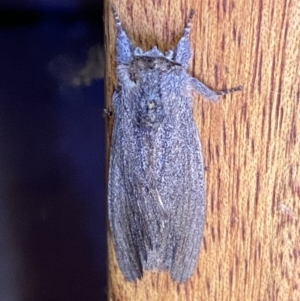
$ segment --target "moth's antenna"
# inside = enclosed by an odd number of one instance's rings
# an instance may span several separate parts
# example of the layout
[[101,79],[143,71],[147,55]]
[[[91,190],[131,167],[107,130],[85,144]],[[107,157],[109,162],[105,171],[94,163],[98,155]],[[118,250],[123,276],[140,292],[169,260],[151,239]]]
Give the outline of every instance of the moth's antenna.
[[118,28],[122,28],[121,22],[118,14],[114,6],[111,4],[111,8],[114,18],[116,25]]
[[192,24],[193,18],[195,13],[194,9],[191,9],[189,15],[188,20],[186,26],[184,30],[184,36],[188,36],[190,32]]

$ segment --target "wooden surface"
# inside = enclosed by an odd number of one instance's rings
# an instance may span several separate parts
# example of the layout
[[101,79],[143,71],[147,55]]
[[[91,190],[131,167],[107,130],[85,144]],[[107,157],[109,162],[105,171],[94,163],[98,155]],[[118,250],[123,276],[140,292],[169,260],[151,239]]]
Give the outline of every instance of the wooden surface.
[[[108,239],[109,265],[109,283],[108,300],[118,301],[163,300],[194,300],[201,301],[232,300],[271,301],[300,300],[300,227],[299,223],[300,205],[300,14],[300,0],[273,1],[244,1],[240,0],[182,1],[121,0],[113,2],[130,37],[138,45],[147,49],[157,44],[162,51],[174,47],[182,33],[189,10],[193,7],[196,11],[191,33],[191,41],[194,52],[190,67],[191,73],[210,87],[217,90],[227,87],[243,85],[245,90],[220,99],[217,104],[209,103],[196,96],[194,100],[194,116],[199,129],[206,166],[207,209],[205,231],[197,269],[190,281],[183,285],[172,282],[166,273],[147,272],[141,281],[130,283],[124,280],[116,262],[110,235]],[[107,1],[105,7],[106,63],[106,87],[107,107],[110,107],[112,93],[115,83],[115,27]],[[108,138],[108,154],[112,121],[107,121]]]

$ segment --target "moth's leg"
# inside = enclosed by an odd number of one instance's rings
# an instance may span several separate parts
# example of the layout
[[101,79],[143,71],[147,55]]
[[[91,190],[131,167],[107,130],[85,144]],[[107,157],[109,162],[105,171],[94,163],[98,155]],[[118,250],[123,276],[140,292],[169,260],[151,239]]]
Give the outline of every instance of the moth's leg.
[[114,117],[114,116],[115,110],[114,112],[113,108],[118,108],[119,104],[120,104],[119,101],[120,100],[119,97],[119,91],[114,91],[112,98],[112,108],[107,108],[109,109],[104,108],[103,113],[103,117],[106,118],[110,118]]
[[219,96],[221,96],[232,93],[236,91],[239,91],[243,89],[243,87],[242,86],[234,87],[229,89],[218,91],[214,91],[210,89],[202,83],[196,79],[195,78],[191,78],[190,80],[190,84],[193,89],[195,90],[202,96],[206,99],[212,101],[216,102],[217,101]]
[[233,87],[228,89],[217,91],[216,90],[216,94],[221,96],[232,93],[234,92],[243,90],[243,86],[236,86],[238,87]]
[[191,55],[191,50],[189,40],[189,36],[192,22],[194,14],[194,10],[191,10],[189,16],[187,24],[184,31],[183,35],[179,41],[174,51],[173,59],[178,63],[182,65],[183,67],[187,69],[188,67]]
[[113,110],[111,109],[103,109],[103,117],[106,118],[106,117],[111,118],[113,115]]
[[190,82],[191,87],[203,97],[208,100],[216,102],[218,99],[218,94],[214,91],[210,89],[202,83],[195,78],[192,78],[191,77]]
[[119,16],[116,11],[115,7],[112,4],[111,7],[115,22],[117,28],[116,47],[116,60],[117,64],[128,64],[132,58],[134,49],[134,47],[131,42],[128,36],[124,30],[121,23]]

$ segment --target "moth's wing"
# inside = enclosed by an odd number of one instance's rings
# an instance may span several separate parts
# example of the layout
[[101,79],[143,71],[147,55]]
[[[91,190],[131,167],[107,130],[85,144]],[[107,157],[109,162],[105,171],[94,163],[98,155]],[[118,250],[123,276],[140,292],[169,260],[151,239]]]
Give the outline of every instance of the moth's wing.
[[[126,168],[126,162],[129,158],[127,156],[128,146],[124,145],[124,139],[126,139],[126,134],[124,130],[124,121],[120,116],[120,112],[116,112],[115,117],[110,158],[108,192],[108,205],[110,226],[117,258],[119,266],[126,280],[130,281],[134,281],[142,277],[142,266],[139,254],[139,249],[132,233],[132,223],[134,220],[134,205],[130,199],[130,181]],[[118,102],[118,94],[114,93],[113,103],[117,106]]]
[[169,243],[173,246],[172,254],[173,254],[170,271],[172,279],[179,282],[186,282],[192,275],[196,266],[202,239],[205,216],[205,188],[203,162],[201,150],[201,146],[196,126],[191,118],[182,128],[181,138],[179,142],[180,147],[177,148],[177,159],[176,163],[177,167],[182,173],[182,177],[177,179],[177,189],[176,193],[177,197],[172,212],[170,239]]
[[130,202],[127,195],[128,191],[125,190],[125,186],[124,179],[121,168],[116,161],[120,161],[112,159],[111,161],[109,185],[109,216],[112,235],[117,258],[119,266],[126,280],[130,281],[134,281],[142,277],[142,265],[140,259],[138,248],[131,233],[132,211],[130,207]]

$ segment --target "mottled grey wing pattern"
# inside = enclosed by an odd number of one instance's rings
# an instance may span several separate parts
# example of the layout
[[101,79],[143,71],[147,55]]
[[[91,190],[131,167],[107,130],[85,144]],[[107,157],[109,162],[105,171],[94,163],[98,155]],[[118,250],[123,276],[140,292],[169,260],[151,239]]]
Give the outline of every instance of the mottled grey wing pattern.
[[[130,281],[134,281],[142,276],[142,265],[140,257],[140,248],[132,232],[132,221],[134,221],[134,214],[135,210],[133,202],[131,201],[132,195],[129,193],[128,188],[132,180],[128,173],[126,166],[130,158],[126,155],[132,151],[130,149],[126,149],[127,145],[133,137],[126,137],[126,132],[123,131],[122,118],[123,117],[115,113],[115,117],[110,157],[109,177],[108,196],[109,217],[111,229],[117,257],[120,268],[126,279]],[[113,97],[115,102],[117,103],[119,97],[116,91]],[[123,142],[127,139],[126,143]]]
[[173,250],[174,256],[170,270],[172,279],[180,282],[184,282],[192,276],[196,265],[203,233],[203,227],[205,219],[205,193],[203,169],[203,165],[199,140],[197,131],[192,120],[185,125],[190,128],[186,133],[182,142],[184,146],[181,150],[177,149],[180,153],[181,159],[180,169],[183,170],[183,175],[177,183],[178,190],[174,197],[176,199],[171,222],[173,230],[172,234],[174,242]]
[[[144,130],[135,125],[131,115],[119,105],[116,110],[111,152],[109,191],[109,216],[119,264],[126,279],[133,281],[142,276],[143,269],[170,270],[172,279],[181,282],[186,281],[192,274],[196,264],[202,236],[204,216],[204,190],[203,167],[198,134],[191,115],[191,108],[187,109],[191,99],[178,97],[174,105],[176,109],[166,120],[164,124],[157,130]],[[114,94],[117,99],[118,94]]]

